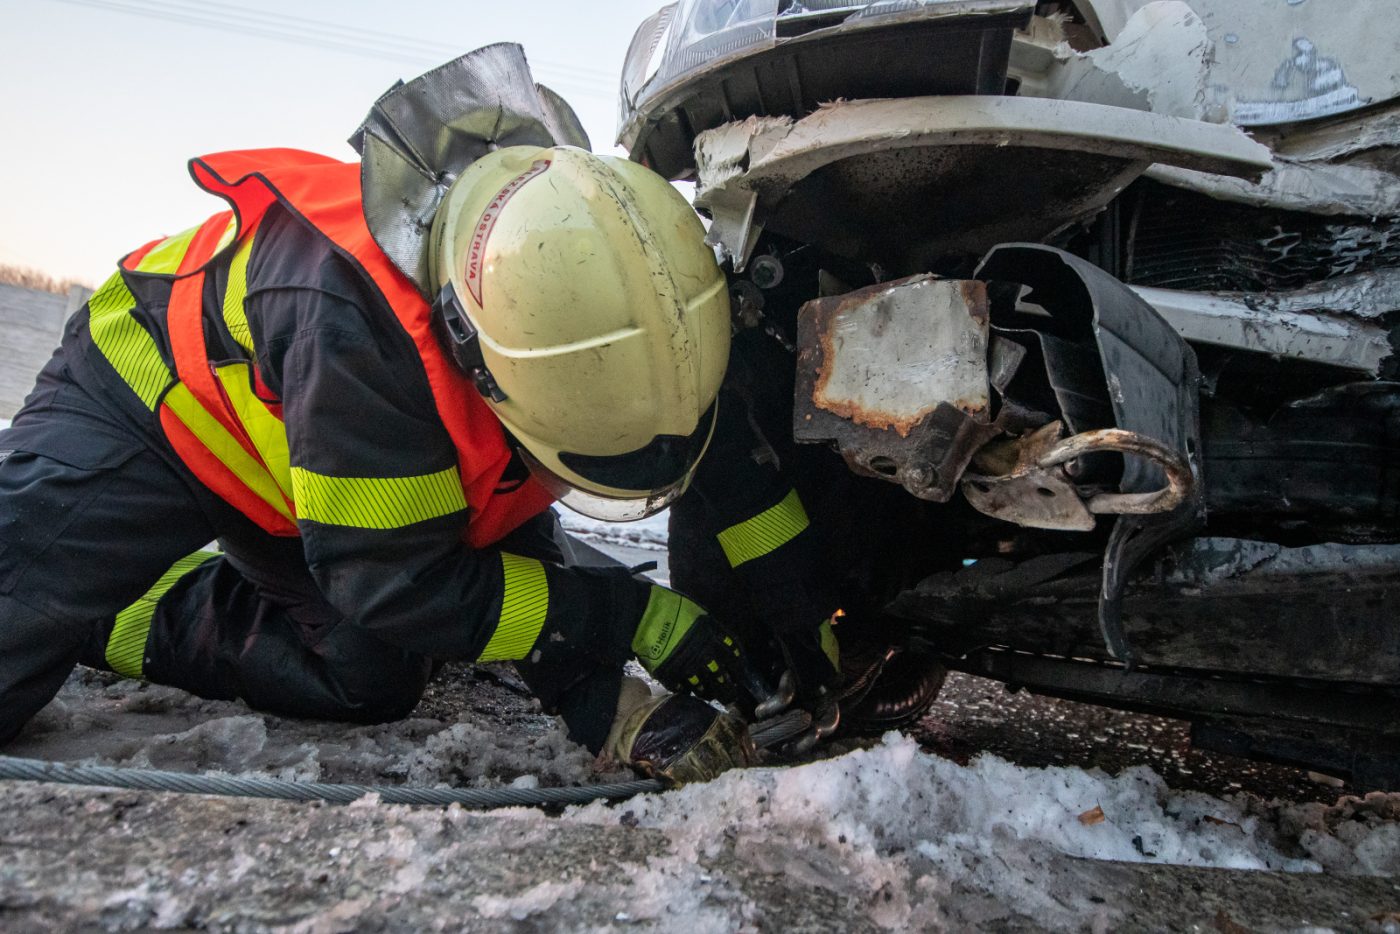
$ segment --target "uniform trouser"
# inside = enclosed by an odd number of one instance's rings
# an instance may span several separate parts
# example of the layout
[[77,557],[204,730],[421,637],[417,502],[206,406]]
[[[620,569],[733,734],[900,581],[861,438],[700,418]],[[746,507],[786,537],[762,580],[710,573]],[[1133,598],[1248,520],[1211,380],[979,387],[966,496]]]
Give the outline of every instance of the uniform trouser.
[[[392,646],[349,622],[319,594],[297,540],[269,536],[194,480],[158,438],[144,436],[129,416],[98,398],[65,362],[80,335],[73,333],[44,371],[11,428],[0,432],[0,746],[9,741],[55,694],[77,662],[104,667],[215,699],[241,698],[254,708],[282,715],[361,722],[381,722],[405,716],[416,705],[431,674],[432,660]],[[572,698],[549,697],[575,732],[596,741],[605,733],[620,671],[599,671],[596,677],[576,678]],[[558,547],[537,525],[514,536],[509,544],[522,554],[558,561]],[[521,673],[543,698],[549,691],[527,664]],[[217,538],[225,553],[194,554]]]

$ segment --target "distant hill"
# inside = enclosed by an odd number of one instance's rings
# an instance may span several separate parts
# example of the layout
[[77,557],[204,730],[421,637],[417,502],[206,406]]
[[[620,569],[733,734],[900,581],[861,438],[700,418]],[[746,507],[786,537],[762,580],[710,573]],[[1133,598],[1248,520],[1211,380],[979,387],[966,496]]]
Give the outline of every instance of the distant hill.
[[90,283],[71,278],[59,279],[34,269],[0,262],[0,284],[60,295],[66,295],[73,286],[80,286],[90,291],[94,288]]

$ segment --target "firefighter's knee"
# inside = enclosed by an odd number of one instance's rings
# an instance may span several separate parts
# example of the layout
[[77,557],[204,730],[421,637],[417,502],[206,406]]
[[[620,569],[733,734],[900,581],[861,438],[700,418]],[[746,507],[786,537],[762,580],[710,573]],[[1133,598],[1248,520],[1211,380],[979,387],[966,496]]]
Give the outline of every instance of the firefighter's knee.
[[431,677],[432,659],[393,647],[350,625],[342,624],[329,634],[322,648],[330,650],[323,655],[331,664],[335,690],[342,705],[342,717],[347,720],[368,724],[389,722],[407,717],[418,704]]
[[372,682],[355,685],[351,697],[352,720],[369,724],[397,721],[410,715],[421,699],[429,679],[431,662],[421,658],[417,664],[407,664],[380,673]]
[[55,620],[6,595],[0,595],[0,747],[4,746],[56,693],[76,662],[89,626]]

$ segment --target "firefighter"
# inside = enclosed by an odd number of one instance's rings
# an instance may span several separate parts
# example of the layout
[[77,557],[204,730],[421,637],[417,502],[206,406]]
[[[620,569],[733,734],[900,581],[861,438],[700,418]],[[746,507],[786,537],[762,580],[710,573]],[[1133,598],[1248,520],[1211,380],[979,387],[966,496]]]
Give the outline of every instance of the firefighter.
[[[490,46],[389,92],[357,135],[359,165],[290,150],[234,151],[191,160],[193,180],[229,208],[190,230],[136,249],[67,325],[62,344],[0,442],[0,745],[13,737],[80,663],[285,715],[372,723],[408,715],[441,660],[512,660],[541,701],[587,747],[677,778],[702,778],[753,757],[744,724],[695,696],[771,712],[782,707],[729,631],[688,597],[617,568],[580,566],[553,524],[552,501],[607,520],[636,518],[662,509],[685,491],[713,432],[730,331],[726,285],[690,206],[661,178],[635,163],[552,143],[581,136],[568,107],[530,81],[518,46]],[[633,655],[674,694],[655,697],[624,681],[622,667]],[[751,558],[773,528],[766,505],[736,546]],[[815,623],[795,642],[816,645]]]

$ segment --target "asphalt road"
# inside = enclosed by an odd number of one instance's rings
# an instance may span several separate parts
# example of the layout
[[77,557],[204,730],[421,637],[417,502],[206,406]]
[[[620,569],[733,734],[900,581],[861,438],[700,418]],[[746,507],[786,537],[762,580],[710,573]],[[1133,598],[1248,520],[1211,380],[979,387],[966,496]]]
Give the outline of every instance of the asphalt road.
[[1100,768],[1112,775],[1137,764],[1153,768],[1171,787],[1220,795],[1245,792],[1264,798],[1331,803],[1341,794],[1379,789],[1347,789],[1334,779],[1311,775],[1307,771],[1191,748],[1188,722],[1033,695],[1025,691],[1011,692],[1000,682],[952,672],[932,709],[914,731],[926,749],[962,762],[985,751],[1025,766],[1069,766]]

